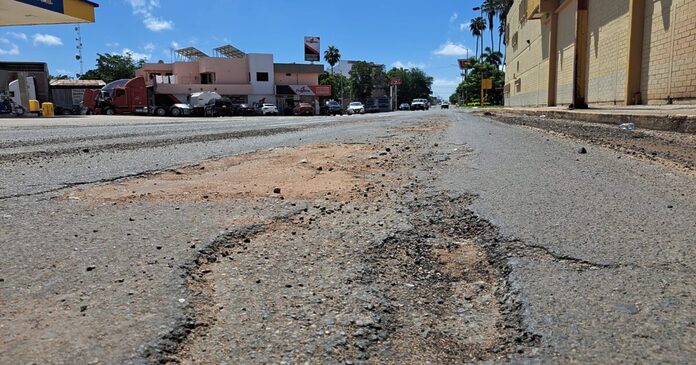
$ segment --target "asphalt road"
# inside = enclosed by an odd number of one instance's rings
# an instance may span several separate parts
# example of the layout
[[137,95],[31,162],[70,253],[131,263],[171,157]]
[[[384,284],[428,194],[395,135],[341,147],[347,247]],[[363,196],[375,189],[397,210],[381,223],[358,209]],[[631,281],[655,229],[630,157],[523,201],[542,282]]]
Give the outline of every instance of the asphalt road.
[[[185,267],[198,256],[197,248],[231,229],[228,218],[255,214],[261,221],[288,214],[296,208],[286,203],[258,201],[255,206],[224,202],[138,202],[116,209],[107,203],[86,205],[68,198],[75,189],[94,186],[197,164],[205,160],[286,146],[335,143],[376,143],[400,136],[399,127],[437,120],[448,124],[441,132],[424,135],[420,141],[436,157],[421,166],[415,160],[412,175],[422,183],[417,194],[423,199],[441,194],[472,196],[469,218],[490,222],[496,238],[476,240],[500,266],[507,291],[497,294],[499,303],[512,298],[524,332],[532,339],[528,347],[494,362],[530,363],[690,363],[696,358],[696,177],[690,173],[611,150],[521,127],[508,125],[455,111],[406,112],[347,117],[192,119],[121,117],[72,118],[36,121],[0,119],[0,262],[0,353],[0,363],[149,363],[154,348],[161,348],[181,325],[191,298]],[[450,158],[450,153],[467,150],[462,158]],[[587,147],[588,154],[578,154],[580,147]]]

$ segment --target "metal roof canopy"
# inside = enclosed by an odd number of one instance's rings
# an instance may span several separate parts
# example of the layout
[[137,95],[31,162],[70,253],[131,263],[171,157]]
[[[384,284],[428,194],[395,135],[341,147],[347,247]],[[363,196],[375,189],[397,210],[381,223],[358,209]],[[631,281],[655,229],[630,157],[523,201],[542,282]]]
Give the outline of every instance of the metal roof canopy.
[[196,60],[200,58],[206,57],[210,57],[204,53],[196,48],[194,47],[188,47],[182,49],[176,50],[176,53],[190,61]]
[[49,24],[80,23],[87,23],[95,21],[94,9],[100,5],[87,0],[4,0],[0,2],[0,26],[34,25]]
[[102,88],[107,84],[101,80],[50,80],[50,86],[53,87],[77,88],[88,87]]
[[246,53],[236,48],[231,45],[226,45],[214,49],[215,55],[218,56],[224,56],[228,58],[242,58],[246,57]]

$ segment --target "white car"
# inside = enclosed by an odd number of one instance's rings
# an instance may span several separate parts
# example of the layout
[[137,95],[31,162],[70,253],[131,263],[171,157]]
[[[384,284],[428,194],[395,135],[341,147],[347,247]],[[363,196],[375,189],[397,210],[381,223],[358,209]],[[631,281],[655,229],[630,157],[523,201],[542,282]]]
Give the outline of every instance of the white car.
[[257,111],[256,109],[257,114],[265,116],[268,115],[278,115],[278,110],[276,106],[274,104],[264,103],[257,107]]
[[348,105],[347,109],[347,113],[350,115],[355,114],[363,114],[365,113],[365,109],[364,105],[360,102],[352,102]]

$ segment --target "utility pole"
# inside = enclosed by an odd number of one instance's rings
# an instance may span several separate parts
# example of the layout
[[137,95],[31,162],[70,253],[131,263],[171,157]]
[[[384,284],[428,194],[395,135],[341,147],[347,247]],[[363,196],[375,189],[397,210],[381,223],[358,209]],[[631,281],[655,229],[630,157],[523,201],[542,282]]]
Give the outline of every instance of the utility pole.
[[76,37],[75,39],[77,52],[75,56],[76,60],[79,62],[80,68],[80,73],[76,75],[78,79],[84,74],[83,55],[82,56],[83,46],[81,34],[81,29],[79,24],[74,28],[76,32]]
[[394,98],[395,109],[399,108],[398,107],[398,85],[395,85],[395,100]]

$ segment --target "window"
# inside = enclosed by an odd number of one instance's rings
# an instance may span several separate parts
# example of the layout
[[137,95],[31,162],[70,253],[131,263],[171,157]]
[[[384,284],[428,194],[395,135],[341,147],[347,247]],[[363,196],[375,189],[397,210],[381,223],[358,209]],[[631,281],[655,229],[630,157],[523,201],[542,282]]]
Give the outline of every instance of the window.
[[286,77],[289,77],[293,75],[290,73],[286,73]]
[[266,72],[257,72],[256,75],[256,81],[259,82],[268,82],[269,80],[269,74]]
[[518,42],[518,34],[519,33],[515,32],[512,37],[511,45],[513,49],[513,51],[515,51],[517,50]]
[[518,15],[520,27],[526,23],[527,17],[527,9],[528,7],[527,0],[522,0],[519,5],[518,10]]
[[201,79],[201,84],[215,84],[215,79],[216,81],[215,74],[216,73],[203,73],[200,75]]
[[505,30],[504,43],[506,46],[510,44],[510,24],[505,24]]

